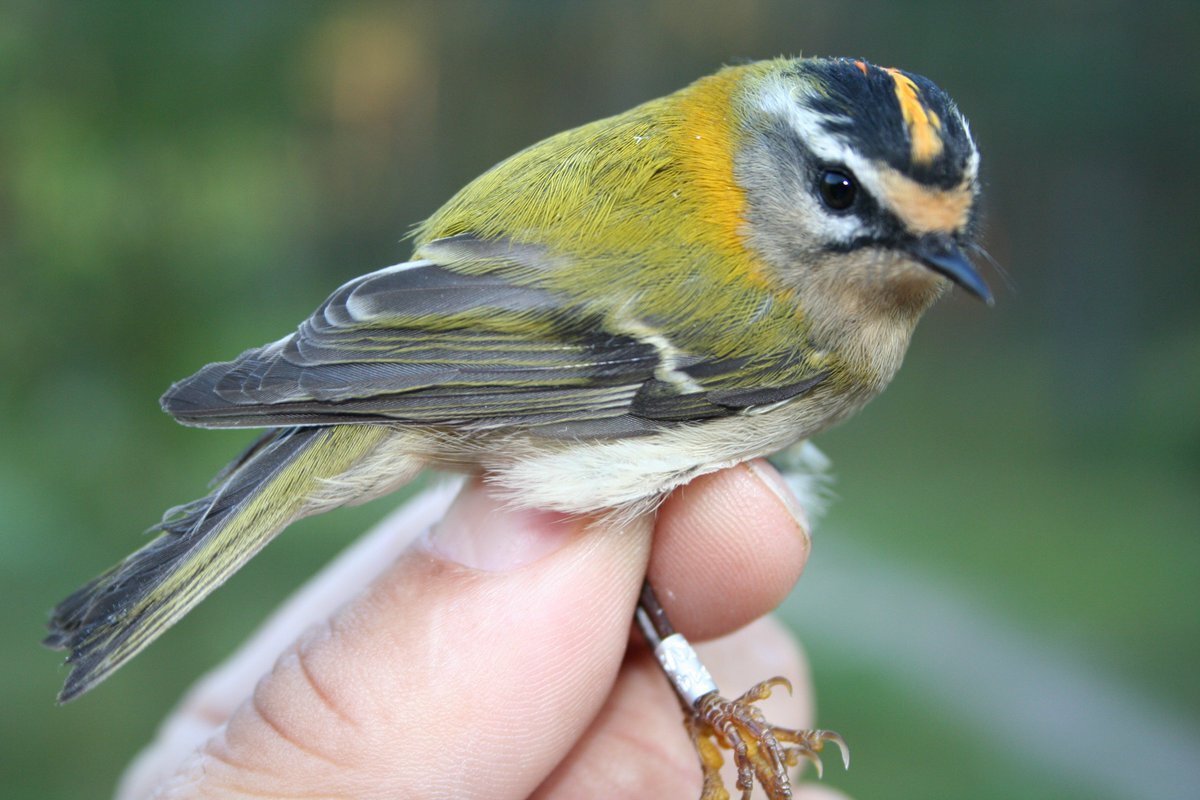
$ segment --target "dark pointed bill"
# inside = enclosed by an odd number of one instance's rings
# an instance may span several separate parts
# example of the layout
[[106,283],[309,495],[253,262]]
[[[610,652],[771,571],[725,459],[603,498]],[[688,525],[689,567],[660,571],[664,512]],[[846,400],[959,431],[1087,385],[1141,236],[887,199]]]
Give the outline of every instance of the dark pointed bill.
[[942,235],[927,235],[915,240],[908,249],[911,255],[918,261],[927,267],[945,276],[990,306],[994,304],[993,294],[988,286],[960,248],[950,237]]

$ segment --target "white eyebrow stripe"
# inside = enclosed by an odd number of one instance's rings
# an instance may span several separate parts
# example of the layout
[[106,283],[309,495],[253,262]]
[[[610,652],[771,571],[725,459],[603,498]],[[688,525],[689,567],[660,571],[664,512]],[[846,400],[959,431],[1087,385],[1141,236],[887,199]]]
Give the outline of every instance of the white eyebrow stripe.
[[[800,101],[793,87],[780,80],[771,80],[764,83],[759,99],[760,107],[768,113],[785,120],[812,154],[824,162],[843,165],[851,171],[864,189],[888,211],[898,217],[915,233],[925,233],[935,229],[918,221],[914,216],[888,202],[895,194],[894,189],[899,179],[918,187],[917,183],[888,165],[866,159],[846,143],[844,139],[826,128],[824,123],[829,118],[809,108]],[[973,147],[964,170],[964,182],[957,188],[967,192],[975,181],[980,157],[968,132],[968,139]],[[966,121],[955,108],[950,110],[966,129]],[[933,194],[937,189],[925,189]],[[838,219],[830,215],[830,221]]]

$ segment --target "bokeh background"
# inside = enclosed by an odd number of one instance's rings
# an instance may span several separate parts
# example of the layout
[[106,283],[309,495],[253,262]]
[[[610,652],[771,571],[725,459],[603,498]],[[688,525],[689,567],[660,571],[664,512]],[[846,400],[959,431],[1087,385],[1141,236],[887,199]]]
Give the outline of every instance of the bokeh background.
[[858,418],[819,442],[836,464],[838,499],[821,526],[807,576],[783,610],[809,646],[819,691],[820,721],[853,741],[854,769],[830,768],[827,781],[859,798],[1194,798],[1200,795],[1200,377],[1198,136],[1200,132],[1200,3],[1015,1],[1006,4],[680,0],[581,2],[69,2],[9,0],[0,6],[0,562],[0,785],[6,798],[102,797],[181,691],[224,656],[292,589],[395,503],[389,500],[302,523],[101,689],[64,708],[54,707],[59,657],[37,646],[46,612],[64,594],[134,548],[165,507],[193,498],[250,434],[184,430],[158,411],[156,398],[172,380],[288,331],[342,280],[407,257],[406,231],[473,175],[538,138],[672,90],[732,60],[800,53],[859,55],[933,76],[969,114],[986,158],[989,249],[1011,278],[987,269],[1000,301],[992,311],[957,293],[928,316],[893,387]]

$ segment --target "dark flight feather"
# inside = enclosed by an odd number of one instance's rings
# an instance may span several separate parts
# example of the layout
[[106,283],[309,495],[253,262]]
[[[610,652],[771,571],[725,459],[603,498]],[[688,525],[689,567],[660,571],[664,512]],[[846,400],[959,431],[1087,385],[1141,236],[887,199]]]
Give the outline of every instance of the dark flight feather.
[[[422,260],[368,274],[339,287],[289,338],[243,353],[237,360],[210,365],[172,387],[161,400],[164,408],[181,422],[206,427],[239,427],[379,422],[486,429],[500,426],[545,427],[547,434],[595,439],[643,434],[667,426],[741,413],[757,404],[771,404],[803,394],[826,378],[826,373],[796,375],[785,357],[748,363],[746,358],[716,358],[704,353],[671,353],[671,365],[665,364],[662,343],[615,329],[600,315],[568,306],[565,299],[547,290],[518,284],[512,277],[519,266],[528,271],[554,268],[536,261],[534,251],[504,241],[488,242],[461,236],[427,249],[453,263],[449,266]],[[637,422],[593,423],[627,417]],[[469,268],[454,261],[469,256]],[[772,376],[790,375],[782,385]]]

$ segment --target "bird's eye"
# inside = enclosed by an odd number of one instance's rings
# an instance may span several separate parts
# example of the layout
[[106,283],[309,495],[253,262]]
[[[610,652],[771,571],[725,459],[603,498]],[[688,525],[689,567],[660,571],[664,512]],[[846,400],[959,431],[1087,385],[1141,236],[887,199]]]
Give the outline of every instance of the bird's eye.
[[821,175],[818,181],[818,187],[820,196],[825,205],[833,211],[844,211],[852,206],[855,200],[857,192],[857,184],[853,177],[844,172],[836,170],[826,170]]

